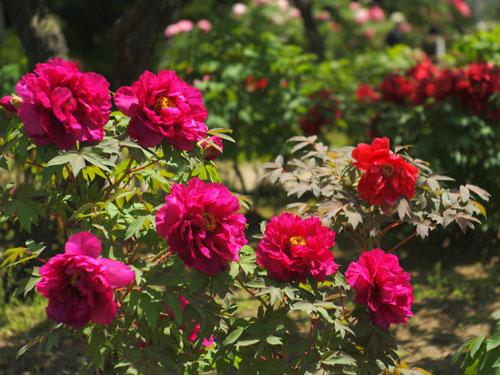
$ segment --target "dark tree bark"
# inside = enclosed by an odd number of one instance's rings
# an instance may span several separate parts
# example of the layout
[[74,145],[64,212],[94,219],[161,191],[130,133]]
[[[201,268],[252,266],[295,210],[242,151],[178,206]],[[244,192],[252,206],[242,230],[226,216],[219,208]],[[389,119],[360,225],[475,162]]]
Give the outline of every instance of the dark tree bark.
[[306,36],[309,41],[309,48],[310,52],[315,53],[318,57],[320,61],[325,59],[325,53],[324,40],[318,30],[317,25],[314,18],[312,10],[312,1],[308,0],[293,0],[294,5],[300,10],[306,31]]
[[112,33],[113,57],[115,65],[115,76],[113,80],[113,87],[118,87],[122,85],[129,85],[139,77],[146,69],[150,69],[153,61],[155,47],[162,36],[162,32],[166,26],[174,20],[180,8],[189,1],[183,0],[136,0],[135,2],[125,14],[117,20],[113,28]]
[[55,57],[68,58],[68,49],[65,38],[55,17],[50,12],[43,0],[0,0],[10,21],[19,35],[28,58],[30,69],[33,69],[36,63],[40,62],[44,62]]

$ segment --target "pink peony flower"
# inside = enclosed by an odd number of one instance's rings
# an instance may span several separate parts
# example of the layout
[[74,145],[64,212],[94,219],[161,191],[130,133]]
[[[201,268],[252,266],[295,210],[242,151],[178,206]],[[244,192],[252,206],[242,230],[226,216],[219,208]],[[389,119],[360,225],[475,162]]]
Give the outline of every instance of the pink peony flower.
[[220,148],[217,148],[210,144],[204,140],[201,144],[201,148],[203,149],[204,153],[204,159],[209,161],[217,159],[217,158],[223,151],[223,143],[221,138],[217,136],[213,136],[208,138],[208,140]]
[[350,1],[349,7],[351,11],[355,11],[359,9],[360,9],[361,5],[360,3],[356,1],[352,1],[351,3]]
[[389,148],[390,142],[388,138],[383,138],[375,138],[371,145],[361,143],[352,151],[352,157],[357,161],[353,164],[361,170],[366,171],[359,180],[357,190],[361,198],[367,200],[373,205],[385,206],[387,210],[391,208],[396,200],[403,194],[410,200],[415,194],[415,185],[418,174],[418,169],[413,165],[406,162],[403,158],[396,154],[391,153]]
[[246,222],[245,217],[237,212],[240,208],[238,201],[223,184],[215,183],[207,183],[195,177],[189,181],[188,186],[176,184],[172,186],[171,193],[165,200],[166,204],[156,213],[156,230],[164,237],[168,239],[168,244],[171,250],[179,255],[188,267],[193,267],[203,272],[214,275],[225,269],[227,262],[239,260],[238,252],[247,241],[244,235],[244,230]]
[[117,312],[117,308],[113,298],[113,288],[127,286],[134,278],[134,272],[126,265],[120,262],[104,258],[98,258],[101,251],[101,244],[93,234],[88,232],[81,232],[71,236],[65,244],[65,253],[56,255],[40,268],[39,274],[43,277],[36,285],[37,290],[45,297],[50,299],[46,311],[49,318],[79,328],[83,326],[90,320],[96,323],[107,325],[111,323]]
[[357,293],[355,299],[355,303],[364,305],[368,305],[371,318],[374,324],[383,328],[388,329],[391,324],[406,323],[408,318],[412,316],[411,307],[414,300],[413,292],[413,288],[410,283],[410,275],[401,268],[397,256],[390,254],[386,254],[382,249],[374,249],[369,252],[363,252],[357,262],[352,262],[349,266],[345,274],[348,283]]
[[146,70],[131,87],[125,86],[119,88],[114,98],[116,105],[120,111],[131,118],[128,128],[129,137],[137,140],[142,147],[150,147],[157,146],[164,140],[176,148],[183,150],[191,150],[196,142],[205,137],[207,129],[205,123],[207,112],[203,105],[201,91],[189,85],[178,77],[174,71],[161,71],[156,75]]
[[232,8],[233,15],[237,16],[235,17],[239,17],[241,16],[247,12],[247,7],[245,4],[241,3],[235,3]]
[[381,22],[385,20],[385,16],[384,12],[381,7],[376,4],[375,4],[371,6],[369,10],[369,19],[375,22]]
[[176,22],[167,26],[164,33],[167,38],[169,38],[174,35],[180,32],[179,28]]
[[205,19],[201,19],[203,20],[199,20],[197,24],[198,28],[205,32],[206,33],[210,32],[212,28],[212,26],[211,22]]
[[194,23],[191,20],[183,19],[177,22],[178,32],[188,32],[192,31],[194,27]]
[[364,8],[358,8],[360,9],[356,10],[355,17],[355,22],[360,25],[365,23],[369,21],[370,19],[370,14],[368,10]]
[[288,17],[292,18],[293,19],[300,19],[301,17],[301,13],[299,9],[295,7],[291,7],[288,12]]
[[288,0],[278,0],[276,1],[278,8],[282,11],[286,11],[288,10],[290,6],[288,2]]
[[334,256],[330,249],[335,243],[335,233],[323,226],[318,218],[312,217],[305,220],[298,216],[288,213],[284,213],[277,217],[272,217],[266,228],[264,237],[260,242],[256,250],[257,256],[257,263],[267,269],[270,276],[276,279],[306,281],[306,275],[310,275],[319,281],[324,281],[326,276],[335,273],[338,267],[334,260]]
[[467,3],[463,0],[450,0],[451,2],[455,7],[462,15],[466,17],[470,17],[471,15],[471,11]]
[[20,119],[24,124],[27,135],[39,145],[53,144],[62,149],[68,149],[74,146],[77,141],[94,141],[101,140],[104,135],[104,126],[109,118],[111,103],[109,92],[109,84],[103,76],[95,73],[81,73],[72,62],[70,62],[57,58],[46,63],[37,64],[33,73],[28,73],[17,83],[16,90],[22,101],[18,113]]

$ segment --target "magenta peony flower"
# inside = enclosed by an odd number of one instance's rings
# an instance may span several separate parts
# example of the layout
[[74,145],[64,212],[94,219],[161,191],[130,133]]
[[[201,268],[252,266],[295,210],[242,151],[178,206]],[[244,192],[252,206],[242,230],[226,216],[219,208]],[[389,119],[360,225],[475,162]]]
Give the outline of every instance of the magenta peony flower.
[[93,234],[88,232],[81,232],[71,236],[65,244],[65,253],[56,255],[40,268],[39,274],[43,277],[36,285],[37,290],[45,297],[50,299],[46,311],[49,318],[79,328],[83,326],[90,320],[96,323],[107,325],[111,323],[116,314],[117,308],[113,298],[113,287],[126,287],[134,278],[134,272],[126,265],[120,262],[104,258],[97,258],[101,251],[101,244]]
[[161,71],[156,75],[146,70],[131,87],[125,86],[118,89],[114,98],[115,104],[123,113],[131,118],[128,128],[128,132],[131,138],[136,139],[141,146],[146,147],[156,146],[165,140],[174,147],[183,150],[192,150],[194,143],[206,136],[207,129],[205,123],[207,112],[203,105],[201,91],[192,87],[178,77],[174,71]]
[[17,115],[17,111],[16,107],[12,104],[12,97],[10,94],[9,96],[5,96],[0,99],[0,106],[8,117],[11,118],[15,117]]
[[238,252],[247,242],[244,233],[246,221],[244,215],[235,213],[240,209],[238,201],[223,184],[215,183],[207,183],[197,178],[192,178],[187,185],[174,184],[170,193],[165,200],[166,204],[156,213],[156,230],[164,237],[168,239],[168,244],[171,250],[179,255],[188,267],[193,267],[203,272],[214,275],[225,269],[227,262],[239,260]]
[[352,262],[349,266],[345,274],[348,283],[357,293],[355,299],[355,303],[364,305],[368,305],[371,318],[374,324],[386,329],[392,324],[401,323],[406,323],[408,318],[412,316],[411,305],[414,301],[413,288],[410,283],[410,275],[401,268],[397,256],[390,254],[386,254],[382,249],[374,249],[369,252],[363,252],[357,262]]
[[68,149],[74,146],[76,141],[94,141],[101,140],[104,135],[104,126],[109,118],[111,103],[109,92],[109,84],[103,76],[95,73],[81,73],[72,62],[70,62],[57,58],[46,63],[37,64],[33,73],[28,73],[17,83],[16,90],[22,101],[18,113],[20,119],[24,124],[28,137],[32,138],[38,145],[54,144],[61,149]]
[[221,138],[217,136],[213,136],[208,138],[208,140],[212,142],[214,144],[219,147],[219,149],[210,144],[204,140],[201,144],[201,148],[203,149],[204,153],[204,159],[209,161],[217,159],[217,158],[223,151],[223,143]]
[[277,217],[272,217],[266,228],[264,237],[260,242],[256,250],[257,256],[257,263],[267,269],[270,276],[276,279],[306,281],[306,275],[312,275],[317,281],[324,281],[326,276],[335,273],[338,267],[334,260],[334,255],[329,249],[334,246],[335,233],[323,226],[318,218],[312,217],[305,220],[298,216],[288,213],[284,213]]

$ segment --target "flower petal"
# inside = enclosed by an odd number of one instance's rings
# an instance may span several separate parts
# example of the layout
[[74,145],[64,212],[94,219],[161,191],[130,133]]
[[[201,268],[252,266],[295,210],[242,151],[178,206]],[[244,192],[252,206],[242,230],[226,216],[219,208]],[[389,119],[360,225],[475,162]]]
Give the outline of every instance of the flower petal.
[[114,287],[123,287],[127,285],[134,279],[135,275],[131,268],[123,263],[113,260],[105,258],[101,258],[97,260],[101,264],[105,266],[108,271],[107,278],[110,284]]
[[69,238],[65,245],[65,254],[81,255],[85,255],[93,258],[97,258],[101,252],[101,245],[99,241],[95,235],[89,232],[81,232],[73,235]]

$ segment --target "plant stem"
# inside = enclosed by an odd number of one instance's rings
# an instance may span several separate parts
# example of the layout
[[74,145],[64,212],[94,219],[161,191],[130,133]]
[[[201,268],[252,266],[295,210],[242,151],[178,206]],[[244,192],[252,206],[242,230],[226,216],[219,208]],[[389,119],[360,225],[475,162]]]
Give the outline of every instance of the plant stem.
[[416,234],[418,233],[414,232],[412,234],[393,247],[387,252],[390,253],[391,253],[398,248],[411,239],[416,236]]
[[261,298],[261,297],[256,295],[252,290],[248,288],[244,281],[243,281],[239,275],[238,276],[237,274],[236,279],[240,284],[251,296],[255,297],[267,308],[269,307],[268,303]]

